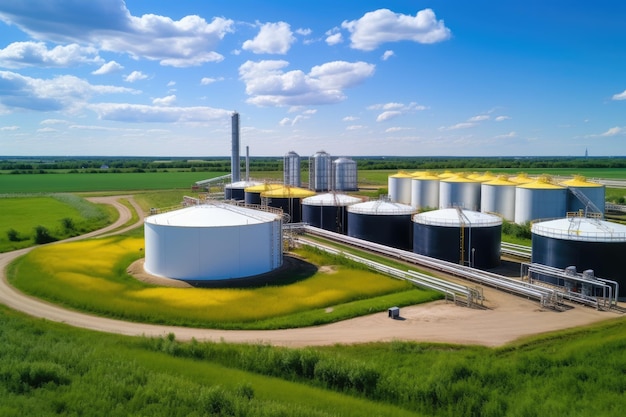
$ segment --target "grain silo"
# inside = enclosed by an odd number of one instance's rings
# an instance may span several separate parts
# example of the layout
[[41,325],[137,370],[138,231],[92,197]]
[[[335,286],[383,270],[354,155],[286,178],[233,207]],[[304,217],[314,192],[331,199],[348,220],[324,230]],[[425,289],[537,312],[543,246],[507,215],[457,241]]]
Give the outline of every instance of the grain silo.
[[290,151],[284,156],[283,167],[283,182],[285,186],[301,187],[301,181],[300,156],[296,152]]
[[401,204],[381,199],[356,204],[348,206],[348,236],[365,240],[389,246],[394,248],[406,250],[411,250],[412,246],[412,229],[411,216],[415,213],[415,209],[409,205]]
[[388,194],[391,201],[402,204],[411,205],[411,181],[413,177],[409,174],[404,172],[399,172],[389,176],[388,179]]
[[332,193],[326,193],[304,198],[302,201],[302,221],[312,226],[339,233],[346,234],[348,221],[347,210],[348,206],[362,202],[360,198],[355,197],[344,194]]
[[600,219],[576,216],[535,223],[531,226],[532,239],[532,262],[557,268],[564,269],[570,266],[575,266],[578,271],[593,270],[596,277],[617,281],[620,287],[619,292],[620,299],[626,297],[626,275],[624,271],[623,257],[626,252],[626,225],[608,222]]
[[588,181],[582,176],[575,176],[571,179],[559,184],[568,187],[567,206],[567,212],[577,212],[582,210],[583,213],[591,212],[599,214],[603,216],[605,212],[605,185]]
[[324,151],[319,151],[309,158],[309,189],[316,191],[330,191],[332,183],[332,167],[331,156]]
[[439,208],[439,188],[440,178],[432,173],[425,172],[424,174],[416,176],[411,179],[411,205],[418,210],[431,209]]
[[272,271],[282,265],[282,221],[280,215],[222,203],[199,205],[154,215],[147,217],[144,222],[145,246],[145,258],[144,269],[149,273],[159,276],[188,281],[208,281],[233,279],[247,277]]
[[305,198],[316,194],[312,191],[307,189],[295,187],[289,187],[285,186],[265,191],[261,193],[262,204],[271,207],[282,209],[283,212],[289,215],[290,222],[297,223],[302,220],[302,212],[301,201]]
[[464,174],[460,173],[456,175],[446,178],[440,180],[439,203],[440,208],[462,207],[471,210],[480,210],[480,201],[481,183],[477,181],[469,179]]
[[358,190],[357,169],[357,163],[352,159],[345,157],[340,157],[332,162],[333,168],[333,191],[354,191]]
[[500,262],[502,219],[495,215],[456,208],[443,209],[416,214],[413,218],[414,229],[413,234],[413,251],[419,254],[447,261],[485,269],[497,266]]
[[251,186],[244,189],[244,198],[245,204],[250,205],[261,205],[261,194],[264,192],[284,187],[279,184],[262,183],[260,184]]
[[507,176],[501,175],[496,178],[486,182],[482,182],[481,187],[481,211],[487,213],[495,213],[501,216],[508,221],[514,221],[515,217],[515,202],[516,188],[517,184],[508,180]]
[[262,183],[255,181],[240,181],[224,185],[224,197],[226,200],[230,200],[245,201],[245,189],[249,187],[260,185]]
[[516,186],[515,205],[515,223],[520,224],[539,219],[546,219],[563,217],[566,213],[567,188],[552,183],[550,179],[545,176],[541,176],[534,181]]

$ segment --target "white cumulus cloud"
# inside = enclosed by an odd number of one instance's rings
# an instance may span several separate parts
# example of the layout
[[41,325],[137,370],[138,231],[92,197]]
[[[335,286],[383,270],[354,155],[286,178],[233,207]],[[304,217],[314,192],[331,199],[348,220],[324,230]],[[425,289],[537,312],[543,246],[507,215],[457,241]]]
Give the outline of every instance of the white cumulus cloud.
[[132,83],[141,80],[148,78],[148,76],[140,71],[133,71],[123,79],[127,82],[128,82]]
[[153,99],[152,103],[157,106],[169,106],[173,105],[176,101],[177,98],[176,95],[171,95],[161,98],[157,98]]
[[609,137],[624,134],[622,133],[626,133],[625,129],[622,127],[612,127],[605,132],[600,135],[600,136]]
[[377,116],[376,121],[378,122],[382,122],[390,120],[405,114],[411,113],[415,111],[420,111],[428,109],[426,106],[420,105],[414,102],[408,104],[393,102],[388,103],[381,103],[372,105],[367,107],[368,110],[382,110],[382,112]]
[[178,20],[174,20],[169,17],[152,14],[133,16],[127,8],[124,0],[92,0],[86,1],[64,0],[19,0],[21,1],[3,2],[0,19],[9,24],[13,24],[36,39],[60,43],[74,43],[92,45],[99,49],[119,53],[127,54],[133,57],[159,61],[163,65],[182,67],[200,65],[207,62],[220,62],[224,57],[215,50],[226,34],[233,32],[234,21],[218,17],[209,22],[196,15],[185,16]]
[[49,50],[44,42],[30,42],[15,42],[10,44],[3,49],[0,49],[0,66],[7,68],[20,68],[37,66],[40,67],[48,67],[65,68],[85,64],[100,64],[103,60],[99,57],[97,48],[91,47],[83,47],[75,43],[67,45],[59,45]]
[[223,79],[222,77],[219,78],[203,77],[200,82],[201,85],[207,85],[220,81],[224,80]]
[[613,95],[612,98],[614,100],[626,100],[626,89],[624,92]]
[[255,38],[244,42],[242,48],[257,54],[286,54],[289,50],[291,46],[296,40],[290,28],[290,25],[284,22],[278,22],[276,23],[267,23],[262,25],[259,32]]
[[384,62],[393,56],[394,56],[394,52],[391,50],[386,50],[381,58]]
[[91,73],[94,75],[104,75],[114,73],[121,71],[124,67],[120,64],[115,61],[109,61],[96,70]]
[[93,111],[102,119],[116,121],[134,123],[150,122],[157,123],[168,123],[205,122],[229,118],[232,113],[230,110],[218,109],[200,106],[192,107],[177,107],[153,106],[136,104],[120,103],[97,103],[87,106]]
[[290,64],[286,61],[280,60],[266,60],[257,62],[248,61],[240,66],[239,70],[240,78],[246,83],[246,93],[250,96],[247,101],[258,106],[299,106],[336,103],[345,100],[345,89],[358,85],[373,75],[375,66],[364,62],[333,61],[314,67],[307,73],[300,70],[283,71]]
[[381,9],[364,14],[359,20],[345,21],[341,25],[351,33],[351,47],[358,50],[370,51],[385,43],[403,41],[411,41],[425,44],[429,44],[443,41],[451,38],[451,31],[447,28],[442,20],[437,20],[434,12],[430,9],[421,10],[414,16],[395,13],[388,9]]

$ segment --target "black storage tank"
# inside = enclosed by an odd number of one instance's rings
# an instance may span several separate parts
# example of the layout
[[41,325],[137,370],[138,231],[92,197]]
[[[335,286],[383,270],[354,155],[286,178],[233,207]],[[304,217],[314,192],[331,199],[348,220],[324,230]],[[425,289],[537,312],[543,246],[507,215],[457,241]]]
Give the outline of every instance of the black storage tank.
[[413,218],[414,229],[413,234],[413,249],[415,253],[447,261],[485,269],[496,267],[500,263],[502,219],[495,215],[456,208],[448,208],[416,214]]
[[411,250],[412,246],[412,232],[411,217],[416,211],[412,206],[398,203],[394,203],[387,200],[378,200],[354,204],[348,207],[348,236],[357,238],[404,250]]
[[284,213],[289,213],[291,223],[299,223],[302,219],[302,214],[301,199],[312,196],[316,193],[310,190],[296,187],[283,186],[275,189],[262,192],[261,195],[262,203],[265,199],[267,206],[282,209]]
[[347,226],[347,208],[348,206],[362,202],[360,198],[355,197],[344,194],[328,193],[324,193],[302,199],[302,221],[312,226],[339,233],[346,234],[348,229]]
[[250,187],[262,184],[260,182],[252,181],[238,181],[225,185],[224,190],[224,199],[228,200],[245,201],[245,189]]
[[626,253],[626,226],[593,218],[574,216],[560,219],[534,223],[531,228],[532,238],[532,262],[562,269],[575,265],[577,271],[593,270],[596,277],[617,281],[619,285],[619,292],[618,297],[622,299],[626,298],[626,277],[623,258]]

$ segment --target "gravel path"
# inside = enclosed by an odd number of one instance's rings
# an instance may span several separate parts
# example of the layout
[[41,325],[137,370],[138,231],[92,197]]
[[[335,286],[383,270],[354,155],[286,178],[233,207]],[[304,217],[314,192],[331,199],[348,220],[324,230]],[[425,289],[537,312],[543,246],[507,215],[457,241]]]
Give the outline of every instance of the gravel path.
[[[580,326],[618,317],[616,313],[599,311],[586,307],[578,306],[563,312],[544,310],[535,302],[484,287],[485,309],[472,309],[441,301],[401,309],[401,320],[388,319],[387,312],[383,312],[322,326],[295,329],[264,331],[246,331],[199,329],[128,322],[99,317],[66,309],[23,294],[9,285],[6,279],[5,269],[12,260],[32,250],[32,248],[0,254],[0,303],[30,315],[74,326],[98,331],[138,336],[159,336],[174,333],[179,341],[194,339],[239,343],[262,343],[293,347],[402,340],[499,346],[525,336]],[[114,234],[140,226],[143,222],[143,213],[131,196],[94,197],[90,200],[102,204],[112,204],[120,213],[119,219],[113,224],[105,228],[70,240]],[[131,202],[139,215],[139,220],[133,225],[117,230],[132,218],[132,212],[118,201],[122,197]]]

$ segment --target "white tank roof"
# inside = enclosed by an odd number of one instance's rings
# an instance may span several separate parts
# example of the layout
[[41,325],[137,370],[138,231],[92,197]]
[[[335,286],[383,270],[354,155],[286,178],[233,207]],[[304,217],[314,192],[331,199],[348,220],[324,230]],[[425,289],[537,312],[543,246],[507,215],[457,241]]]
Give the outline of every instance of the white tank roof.
[[531,232],[537,235],[565,240],[580,241],[607,242],[626,242],[626,225],[608,222],[603,220],[583,217],[570,217],[565,218],[534,223],[531,227]]
[[227,188],[244,189],[248,187],[262,184],[261,182],[255,181],[237,181],[239,182],[234,182],[229,184],[225,184],[225,188]]
[[[461,226],[461,221],[458,210],[454,208],[446,208],[443,209],[425,212],[417,214],[413,217],[413,222],[421,224],[428,225],[452,227],[457,227]],[[486,213],[468,210],[462,210],[464,217],[465,227],[487,227],[502,225],[502,219],[498,216]]]
[[346,206],[362,202],[360,198],[355,197],[344,194],[326,193],[324,194],[320,194],[304,198],[302,201],[302,205],[327,206]]
[[276,220],[277,215],[272,213],[226,204],[207,204],[194,206],[150,216],[145,219],[145,222],[150,224],[179,227],[212,227],[235,226],[266,223]]
[[359,203],[348,206],[347,211],[352,213],[361,214],[388,215],[398,215],[413,214],[416,210],[412,206],[404,204],[396,203],[384,200],[374,200],[376,201],[371,201]]

